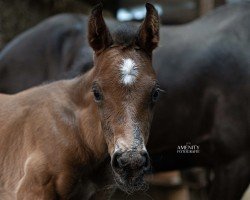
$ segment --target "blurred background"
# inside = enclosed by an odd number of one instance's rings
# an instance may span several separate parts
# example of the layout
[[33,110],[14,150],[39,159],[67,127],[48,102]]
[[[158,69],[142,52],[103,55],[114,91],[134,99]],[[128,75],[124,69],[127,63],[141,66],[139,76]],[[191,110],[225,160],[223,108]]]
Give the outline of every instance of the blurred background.
[[[92,7],[100,1],[96,0],[21,0],[0,0],[0,49],[15,36],[25,30],[33,26],[47,17],[60,13],[70,12],[88,14]],[[155,4],[161,16],[162,22],[164,24],[180,24],[189,22],[215,8],[226,3],[233,3],[243,0],[154,0],[150,1]],[[104,0],[105,15],[122,21],[131,20],[140,20],[143,18],[145,10],[143,5],[146,1],[142,0]]]
[[[60,13],[75,13],[88,14],[93,6],[100,1],[94,0],[35,0],[0,0],[0,50],[4,47],[6,43],[25,30],[33,26],[48,17]],[[150,187],[148,191],[137,194],[129,195],[117,190],[112,199],[132,199],[179,200],[206,200],[207,199],[208,178],[212,174],[201,168],[194,168],[179,172],[181,171],[163,172],[158,174],[150,175],[147,177]],[[217,7],[225,4],[238,2],[243,0],[158,0],[154,0],[149,1],[155,5],[161,17],[162,24],[167,25],[174,25],[187,23],[205,14],[211,10]],[[104,16],[115,18],[120,21],[139,21],[143,19],[145,14],[144,0],[104,0]]]

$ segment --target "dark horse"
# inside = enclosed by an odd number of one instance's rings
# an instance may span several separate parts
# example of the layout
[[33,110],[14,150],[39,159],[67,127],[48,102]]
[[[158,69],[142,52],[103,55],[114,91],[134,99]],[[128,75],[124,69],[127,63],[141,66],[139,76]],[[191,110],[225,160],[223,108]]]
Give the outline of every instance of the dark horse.
[[[64,74],[68,73],[72,70],[75,71],[74,76],[79,75],[75,72],[79,69],[86,71],[86,62],[92,63],[92,51],[88,44],[86,35],[87,19],[89,18],[76,15],[60,15],[49,19],[20,35],[5,47],[0,54],[0,58],[1,62],[0,67],[0,92],[7,93],[15,93],[41,83],[45,80],[52,80],[62,78]],[[11,78],[14,82],[8,82]]]
[[[152,131],[148,146],[149,153],[155,153],[152,157],[155,170],[175,169],[180,167],[203,166],[213,170],[214,176],[211,185],[209,199],[214,200],[239,200],[250,183],[250,137],[250,2],[222,7],[212,12],[200,19],[186,25],[166,28],[162,28],[160,47],[155,53],[154,64],[158,80],[162,88],[166,91],[166,95],[162,95],[161,100],[157,106],[152,126]],[[198,144],[200,153],[186,154],[176,153],[179,147],[193,147]]]
[[[69,80],[63,80],[32,88],[13,95],[0,94],[0,200],[24,200],[89,199],[106,199],[107,192],[92,194],[97,190],[112,183],[114,178],[116,185],[128,193],[146,188],[143,180],[143,176],[150,166],[150,160],[145,146],[148,140],[150,128],[154,107],[159,95],[159,90],[155,73],[152,67],[152,52],[157,46],[159,39],[159,20],[157,12],[150,3],[146,4],[147,12],[145,19],[139,28],[124,24],[120,28],[116,26],[115,32],[110,32],[106,25],[102,16],[102,6],[98,5],[93,9],[88,22],[88,40],[91,47],[94,51],[94,67],[85,74]],[[111,167],[104,167],[108,157],[111,157]],[[112,168],[113,174],[105,174],[105,170]]]
[[[223,199],[239,199],[250,182],[249,156],[250,136],[249,130],[250,116],[249,112],[250,92],[249,74],[250,66],[250,3],[240,3],[219,8],[200,19],[186,25],[166,27],[162,27],[160,46],[155,53],[153,62],[161,87],[166,91],[156,107],[156,112],[151,129],[152,133],[148,144],[148,148],[152,155],[153,167],[154,171],[185,168],[198,165],[207,167],[212,169],[214,173],[214,179],[211,185],[210,200]],[[64,60],[62,48],[67,41],[67,36],[61,41],[59,35],[55,35],[56,31],[52,32],[48,30],[47,34],[41,34],[37,31],[38,27],[44,31],[51,20],[63,33],[72,30],[76,27],[82,27],[79,32],[81,36],[85,35],[86,18],[73,15],[60,15],[46,21],[17,38],[4,49],[1,55],[0,66],[4,79],[0,79],[0,86],[4,91],[13,92],[21,88],[11,87],[13,83],[18,82],[20,77],[25,83],[40,75],[26,68],[31,67],[38,71],[37,67],[42,60],[48,63],[56,55],[60,55],[59,60]],[[73,77],[81,71],[86,71],[92,64],[87,56],[92,52],[83,39],[81,48],[76,46],[73,50],[83,48],[86,54],[82,55],[81,66],[70,65],[66,74]],[[192,143],[187,146],[198,145],[201,153],[195,154],[185,154],[177,153],[177,147],[186,145],[186,143]],[[52,41],[48,38],[53,38],[54,43],[48,43],[46,47],[42,48],[30,46],[23,46],[31,38],[37,38],[34,42],[39,40]],[[69,26],[64,26],[61,19],[66,18],[75,22]],[[49,54],[39,53],[44,52],[54,44],[59,44],[52,47],[56,51]],[[59,70],[53,75],[55,80],[63,74]],[[117,22],[109,20],[109,24],[115,28]],[[20,85],[24,88],[32,86],[31,84]],[[46,69],[47,65],[43,65],[41,69]],[[20,60],[22,64],[21,68],[18,64]],[[49,80],[47,76],[42,80]],[[69,48],[68,53],[72,54]],[[18,73],[14,72],[19,69]]]

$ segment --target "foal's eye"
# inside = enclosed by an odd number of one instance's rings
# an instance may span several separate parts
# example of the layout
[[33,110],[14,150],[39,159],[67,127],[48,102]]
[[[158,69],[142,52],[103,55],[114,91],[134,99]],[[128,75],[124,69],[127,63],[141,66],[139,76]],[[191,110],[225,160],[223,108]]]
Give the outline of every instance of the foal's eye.
[[152,102],[156,102],[159,98],[160,92],[161,91],[157,88],[153,90],[152,95]]
[[100,88],[98,88],[94,86],[92,89],[92,90],[94,97],[94,98],[96,102],[100,102],[102,99],[102,95],[99,89]]
[[100,101],[101,99],[101,95],[99,91],[94,90],[93,93],[96,101]]

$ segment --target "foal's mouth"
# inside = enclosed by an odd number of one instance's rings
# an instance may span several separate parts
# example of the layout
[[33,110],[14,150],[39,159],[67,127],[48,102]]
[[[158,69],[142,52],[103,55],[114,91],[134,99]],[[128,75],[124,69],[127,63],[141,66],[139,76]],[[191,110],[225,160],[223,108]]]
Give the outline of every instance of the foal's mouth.
[[143,178],[144,178],[144,174],[148,172],[150,168],[150,161],[149,156],[146,150],[128,150],[126,151],[116,151],[112,156],[111,160],[111,164],[114,174],[115,180],[119,188],[124,191],[128,193],[132,193],[136,191],[142,190],[146,190],[148,188]]
[[114,175],[114,178],[117,185],[120,189],[129,194],[132,194],[133,192],[140,191],[145,191],[148,189],[148,185],[144,180],[144,175],[148,173],[149,171],[150,170],[140,169],[134,169],[132,170],[128,168],[124,167],[122,170],[118,171],[113,171]]
[[116,174],[115,176],[115,180],[117,184],[118,187],[123,191],[129,194],[131,194],[137,191],[146,191],[148,189],[148,185],[144,180],[144,174],[142,174],[136,177],[130,177],[127,175],[120,175]]

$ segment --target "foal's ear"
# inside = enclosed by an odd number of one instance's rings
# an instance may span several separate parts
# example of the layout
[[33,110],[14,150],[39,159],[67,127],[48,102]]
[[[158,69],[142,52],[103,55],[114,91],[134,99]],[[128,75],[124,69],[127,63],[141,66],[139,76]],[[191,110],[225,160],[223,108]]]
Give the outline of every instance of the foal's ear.
[[96,53],[99,53],[100,52],[111,45],[112,43],[112,38],[108,29],[103,18],[102,13],[102,8],[103,8],[102,4],[98,4],[98,5],[94,7],[91,13],[88,24],[88,40],[90,45]]
[[146,10],[147,10],[145,19],[144,20],[139,29],[139,31],[137,41],[137,45],[141,47],[143,49],[148,53],[151,54],[153,50],[157,47],[159,40],[159,17],[157,12],[155,8],[152,4],[148,3],[146,3]]

